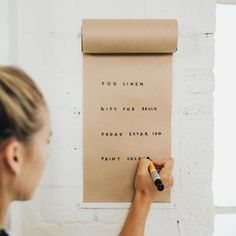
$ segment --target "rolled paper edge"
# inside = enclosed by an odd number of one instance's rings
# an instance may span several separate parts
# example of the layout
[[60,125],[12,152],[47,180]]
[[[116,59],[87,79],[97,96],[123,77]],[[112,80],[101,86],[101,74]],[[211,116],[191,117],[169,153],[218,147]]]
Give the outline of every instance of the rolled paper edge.
[[132,19],[124,20],[126,19],[83,19],[81,33],[81,48],[83,53],[172,53],[177,50],[178,36],[178,27],[177,20],[173,19]]

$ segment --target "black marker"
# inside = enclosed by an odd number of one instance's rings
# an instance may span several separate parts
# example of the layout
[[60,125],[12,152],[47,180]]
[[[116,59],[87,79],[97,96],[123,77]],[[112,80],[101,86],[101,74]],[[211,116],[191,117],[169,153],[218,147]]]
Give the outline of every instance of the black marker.
[[153,181],[156,186],[158,190],[159,191],[163,191],[164,189],[164,184],[162,182],[157,170],[156,170],[155,166],[153,162],[150,158],[148,158],[150,161],[150,163],[148,168]]

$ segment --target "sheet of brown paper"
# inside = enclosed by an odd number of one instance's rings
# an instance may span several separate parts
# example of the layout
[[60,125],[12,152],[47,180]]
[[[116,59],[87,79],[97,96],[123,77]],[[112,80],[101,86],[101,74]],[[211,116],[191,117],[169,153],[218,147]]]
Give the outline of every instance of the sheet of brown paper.
[[[83,54],[84,120],[83,140],[84,154],[84,202],[131,202],[133,195],[133,182],[139,159],[147,157],[158,159],[171,156],[171,115],[172,81],[172,52],[176,50],[177,40],[177,28],[176,21],[160,20],[83,20]],[[163,191],[155,202],[170,202],[170,191]],[[166,54],[161,48],[168,46]],[[150,25],[152,33],[148,33],[147,29]],[[118,31],[122,32],[122,37],[117,36]],[[160,27],[161,34],[157,34]],[[142,36],[145,31],[146,37]],[[146,46],[149,41],[150,45]]]

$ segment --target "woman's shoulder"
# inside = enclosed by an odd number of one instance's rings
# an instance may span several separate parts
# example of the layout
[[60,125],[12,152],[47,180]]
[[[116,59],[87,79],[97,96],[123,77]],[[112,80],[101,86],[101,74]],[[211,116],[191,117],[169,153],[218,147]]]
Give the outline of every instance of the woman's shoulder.
[[0,236],[9,236],[6,232],[5,230],[1,230],[0,228]]

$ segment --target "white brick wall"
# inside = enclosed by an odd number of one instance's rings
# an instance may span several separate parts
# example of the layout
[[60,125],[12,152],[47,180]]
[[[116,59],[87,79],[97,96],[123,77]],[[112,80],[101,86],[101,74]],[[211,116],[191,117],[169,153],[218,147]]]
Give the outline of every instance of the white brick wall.
[[214,77],[212,72],[214,61],[215,0],[148,0],[128,0],[124,1],[108,0],[18,0],[18,19],[18,51],[17,58],[19,65],[26,69],[37,81],[44,92],[50,107],[52,119],[53,135],[49,162],[43,179],[34,199],[30,202],[22,204],[23,236],[30,236],[78,235],[87,236],[95,235],[102,236],[108,236],[117,235],[128,211],[124,209],[79,209],[78,205],[82,196],[82,169],[81,165],[82,153],[82,70],[81,66],[82,56],[80,49],[80,30],[82,18],[177,18],[179,25],[179,45],[174,57],[173,92],[173,155],[175,159],[175,185],[173,192],[176,207],[172,209],[152,209],[149,216],[146,229],[146,236],[158,235],[173,236],[211,236],[213,231],[213,207],[211,183],[212,179],[213,155],[213,116],[212,93],[214,89]]

